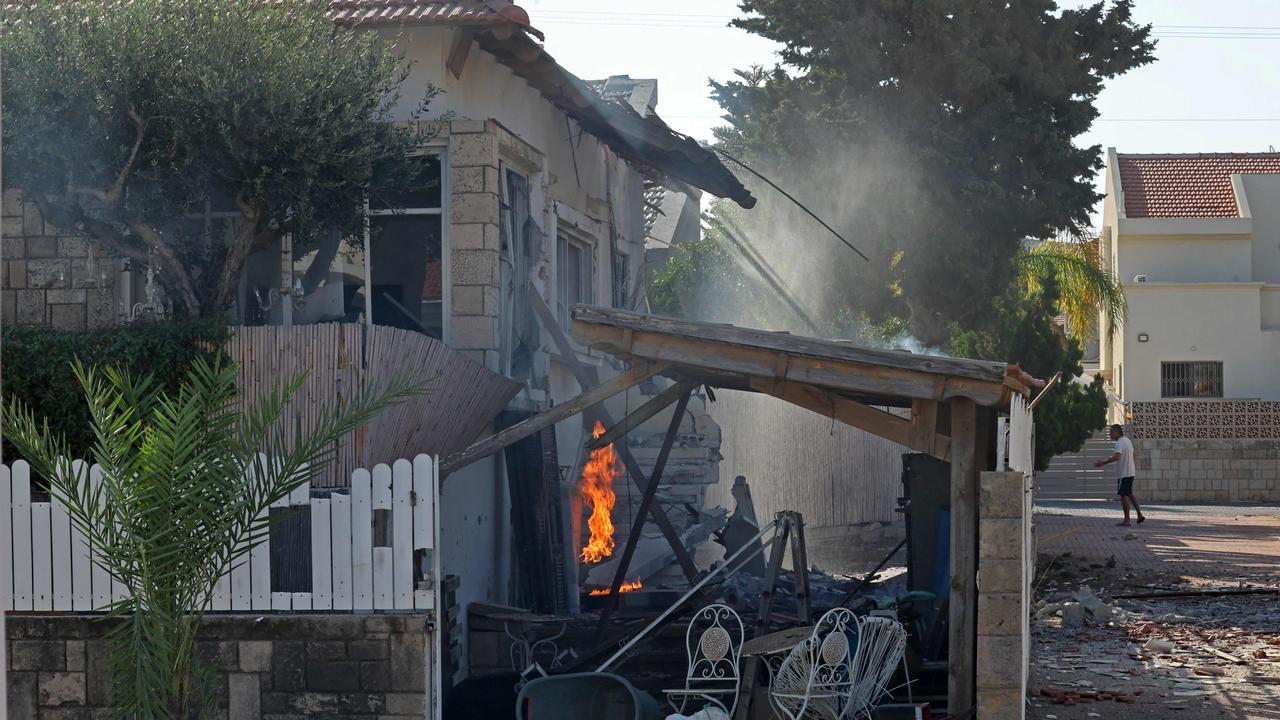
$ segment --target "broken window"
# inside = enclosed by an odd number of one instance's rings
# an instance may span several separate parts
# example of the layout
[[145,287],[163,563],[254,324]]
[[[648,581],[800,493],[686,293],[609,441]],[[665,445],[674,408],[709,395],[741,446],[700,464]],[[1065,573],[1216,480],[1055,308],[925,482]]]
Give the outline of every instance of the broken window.
[[628,305],[629,291],[628,282],[630,267],[629,258],[627,254],[615,251],[612,255],[612,308],[626,309]]
[[1199,397],[1219,398],[1223,397],[1223,363],[1212,361],[1178,361],[1161,363],[1161,397],[1166,398],[1186,398]]
[[575,304],[594,304],[593,279],[593,253],[591,245],[577,238],[561,233],[558,238],[557,248],[558,276],[558,308],[562,325],[567,328],[571,319],[570,312]]
[[395,327],[419,332],[438,338],[443,338],[442,214],[439,158],[423,155],[417,187],[370,204],[370,211],[367,249],[370,304],[368,317],[371,324]]
[[501,314],[504,371],[513,378],[530,379],[534,369],[534,356],[539,340],[538,329],[528,297],[535,252],[540,240],[530,210],[529,179],[510,168],[504,166],[500,215],[501,273],[501,290],[504,302]]

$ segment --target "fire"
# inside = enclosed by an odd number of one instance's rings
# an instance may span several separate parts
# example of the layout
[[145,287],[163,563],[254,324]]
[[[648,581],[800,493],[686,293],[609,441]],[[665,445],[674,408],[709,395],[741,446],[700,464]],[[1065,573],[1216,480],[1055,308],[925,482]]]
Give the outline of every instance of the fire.
[[[643,588],[643,584],[641,580],[637,579],[630,582],[624,582],[620,587],[620,592],[624,593],[639,590]],[[589,591],[589,595],[593,596],[606,595],[610,593],[609,588],[600,588]]]
[[[618,459],[611,444],[592,452],[582,471],[581,491],[592,509],[588,524],[590,532],[589,542],[582,550],[581,557],[585,562],[596,563],[612,555],[615,544],[611,512],[616,502],[613,481],[618,473]],[[598,438],[606,431],[603,425],[597,421],[591,436]]]

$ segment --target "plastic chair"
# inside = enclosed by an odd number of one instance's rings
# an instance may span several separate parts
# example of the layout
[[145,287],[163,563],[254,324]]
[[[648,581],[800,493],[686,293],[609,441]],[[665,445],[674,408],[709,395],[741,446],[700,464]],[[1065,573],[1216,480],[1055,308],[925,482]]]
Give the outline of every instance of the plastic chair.
[[691,620],[686,631],[686,646],[688,662],[684,688],[664,690],[672,707],[682,715],[690,702],[705,701],[713,704],[731,716],[736,705],[740,683],[739,661],[744,637],[743,625],[739,616],[732,608],[722,604],[711,604],[699,610]]
[[841,720],[851,706],[851,695],[854,685],[853,673],[855,649],[861,647],[858,636],[858,624],[852,612],[843,608],[829,610],[820,618],[810,637],[797,644],[782,663],[774,677],[769,692],[773,706],[790,720]]
[[853,680],[846,715],[850,718],[872,718],[875,706],[889,691],[888,685],[897,667],[904,659],[907,637],[905,628],[896,620],[884,617],[868,616],[857,618],[858,647],[853,659],[851,672]]

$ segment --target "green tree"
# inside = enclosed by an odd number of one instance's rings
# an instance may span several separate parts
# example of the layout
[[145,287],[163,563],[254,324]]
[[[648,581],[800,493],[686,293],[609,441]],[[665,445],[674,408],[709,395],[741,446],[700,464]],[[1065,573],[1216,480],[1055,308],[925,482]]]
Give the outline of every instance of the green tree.
[[[1066,318],[1070,335],[1085,342],[1097,332],[1113,334],[1118,324],[1123,323],[1127,312],[1127,302],[1119,280],[1101,258],[1096,241],[1069,236],[1037,244],[1019,254],[1019,264],[1023,279],[1029,287],[1037,287],[1043,277],[1052,277],[1059,288],[1059,307]],[[1099,327],[1100,318],[1106,318],[1105,327]]]
[[[323,232],[357,233],[363,226],[363,196],[376,200],[417,181],[408,154],[417,147],[428,124],[390,122],[408,66],[372,32],[336,25],[326,15],[327,2],[226,2],[222,0],[67,0],[58,2],[22,2],[6,8],[0,28],[5,64],[3,79],[3,156],[6,186],[20,188],[56,226],[81,231],[114,254],[158,267],[160,284],[186,315],[211,315],[231,305],[246,257],[287,234],[301,245]],[[229,233],[206,235],[201,224],[184,220],[208,202],[238,215]],[[434,91],[429,89],[414,118],[421,118]]]
[[1098,117],[1095,101],[1106,80],[1153,60],[1150,28],[1131,21],[1131,0],[1095,3],[1076,9],[1059,9],[1053,0],[990,1],[862,0],[742,0],[740,7],[747,15],[733,24],[781,45],[779,66],[740,71],[738,80],[712,86],[729,124],[716,133],[722,148],[745,159],[789,188],[871,257],[866,264],[798,214],[781,207],[786,223],[768,220],[771,190],[759,189],[763,201],[749,223],[772,228],[759,241],[779,244],[775,256],[811,256],[803,282],[838,289],[810,311],[821,317],[855,306],[875,324],[892,317],[907,319],[913,334],[927,344],[943,344],[953,323],[975,327],[992,308],[992,297],[1016,278],[1019,245],[1025,238],[1048,239],[1061,229],[1083,229],[1098,198],[1092,179],[1102,167],[1100,147],[1077,147],[1074,142]]
[[955,330],[948,349],[959,356],[1016,363],[1035,377],[1048,380],[1056,373],[1063,372],[1060,383],[1049,392],[1035,409],[1035,462],[1037,470],[1044,470],[1055,455],[1078,451],[1093,432],[1103,427],[1106,420],[1107,399],[1102,377],[1096,376],[1088,385],[1078,381],[1084,371],[1081,365],[1083,352],[1078,341],[1063,334],[1053,320],[1059,313],[1059,289],[1052,273],[1047,273],[1031,286],[1015,283],[996,301],[994,316],[982,330]]
[[112,577],[128,590],[128,598],[112,604],[109,617],[116,620],[107,635],[113,704],[119,717],[131,720],[180,720],[211,716],[214,685],[193,656],[194,643],[217,580],[267,537],[266,508],[317,475],[334,457],[338,440],[396,401],[420,390],[393,382],[383,391],[360,394],[348,402],[319,413],[316,426],[303,433],[284,418],[288,403],[305,379],[305,374],[260,397],[251,412],[241,413],[234,366],[197,359],[176,392],[161,391],[150,376],[137,377],[111,368],[98,371],[76,364],[75,371],[88,403],[95,439],[89,459],[102,469],[101,484],[91,484],[83,465],[73,465],[66,440],[52,432],[16,399],[4,411],[5,440],[11,441],[49,483],[50,493],[67,506],[71,519]]

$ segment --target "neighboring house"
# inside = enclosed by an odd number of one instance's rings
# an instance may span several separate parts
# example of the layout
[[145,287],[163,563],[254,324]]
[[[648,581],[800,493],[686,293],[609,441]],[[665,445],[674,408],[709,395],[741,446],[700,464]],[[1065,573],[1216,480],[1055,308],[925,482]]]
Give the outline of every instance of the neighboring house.
[[[653,206],[645,196],[667,186],[691,202],[695,231],[698,188],[749,207],[755,201],[712,152],[671,129],[656,116],[657,81],[613,78],[592,85],[571,74],[544,50],[524,11],[504,0],[330,0],[336,21],[379,31],[414,63],[402,90],[404,119],[432,84],[446,91],[432,102],[431,115],[448,119],[422,154],[422,173],[439,181],[432,190],[404,199],[404,211],[373,208],[367,242],[352,244],[336,236],[316,245],[293,249],[287,243],[253,254],[246,267],[235,313],[241,323],[290,325],[339,321],[394,326],[435,336],[490,369],[526,383],[502,422],[508,423],[579,394],[579,388],[537,320],[528,298],[531,287],[544,297],[564,326],[574,303],[642,307],[642,271]],[[34,209],[9,193],[5,206],[5,320],[78,329],[126,321],[137,305],[151,303],[143,268],[127,268],[95,251],[87,241],[44,225]],[[512,579],[518,575],[509,482],[528,467],[508,467],[509,451],[477,462],[449,476],[441,494],[443,572],[461,576],[458,602],[513,602]],[[577,418],[560,424],[547,444],[562,473],[575,466],[584,430]],[[198,233],[227,232],[231,219],[215,202],[191,222]],[[581,359],[614,374],[599,354],[581,350]],[[688,208],[673,202],[677,219],[687,224]],[[539,479],[558,486],[559,476]]]
[[1108,157],[1101,251],[1125,288],[1129,317],[1114,337],[1101,337],[1101,370],[1121,403],[1191,398],[1220,398],[1280,400],[1280,377],[1275,373],[1280,347],[1280,153],[1143,155],[1121,154],[1111,148]]
[[1128,318],[1114,335],[1100,334],[1100,368],[1113,400],[1109,421],[1127,423],[1134,438],[1139,472],[1144,478],[1144,500],[1275,500],[1280,497],[1280,477],[1275,454],[1280,447],[1280,377],[1275,370],[1280,354],[1280,153],[1134,155],[1108,151],[1101,252],[1123,285],[1128,305]]

